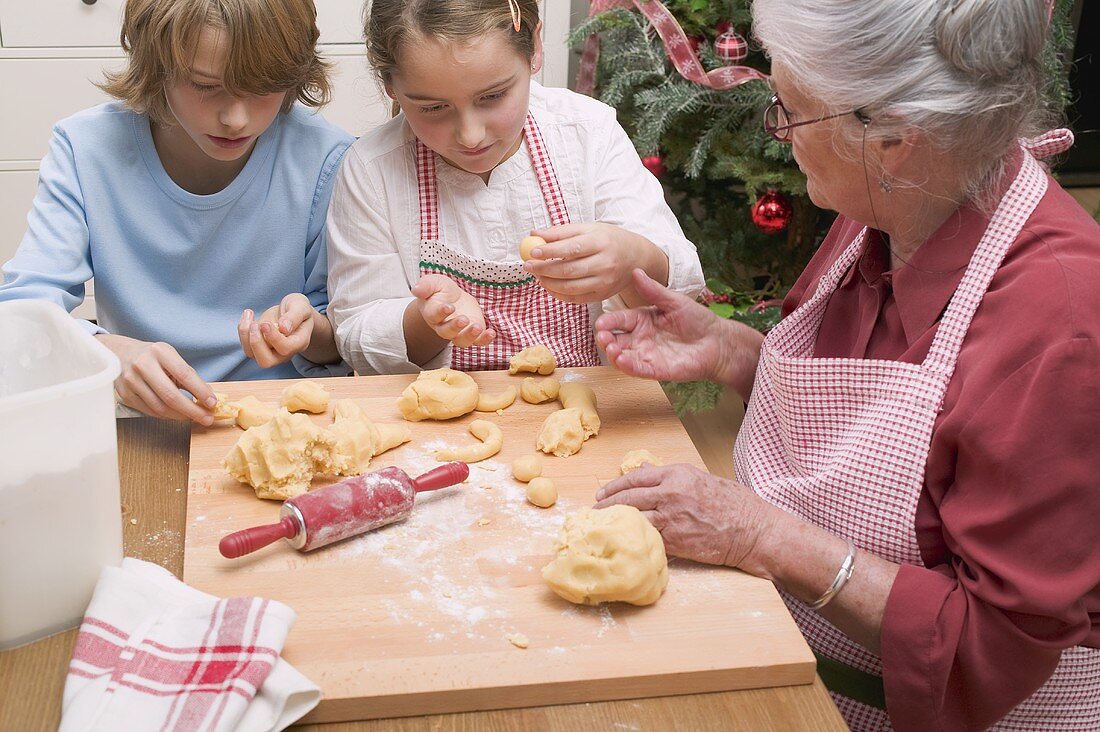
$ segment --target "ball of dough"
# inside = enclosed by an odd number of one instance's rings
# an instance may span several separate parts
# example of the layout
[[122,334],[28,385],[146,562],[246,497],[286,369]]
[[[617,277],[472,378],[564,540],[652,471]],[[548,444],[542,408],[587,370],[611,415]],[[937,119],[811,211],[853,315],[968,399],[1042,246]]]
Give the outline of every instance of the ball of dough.
[[291,412],[308,412],[316,414],[321,414],[327,411],[329,403],[329,394],[321,385],[316,382],[308,380],[299,380],[284,389],[281,396],[281,405]]
[[550,377],[538,382],[532,377],[528,377],[523,380],[520,391],[524,401],[533,404],[540,404],[557,398],[559,393],[560,383],[557,379]]
[[566,457],[574,454],[580,450],[585,439],[585,431],[581,420],[582,414],[580,409],[572,408],[558,410],[549,415],[545,421],[537,437],[536,446],[540,451],[562,457]]
[[226,471],[238,481],[252,485],[258,498],[284,500],[307,492],[315,472],[324,472],[326,466],[331,463],[335,438],[317,425],[306,415],[290,413],[281,408],[270,421],[245,431],[223,461]]
[[661,466],[664,462],[645,449],[639,449],[627,452],[624,456],[620,466],[620,471],[623,475],[644,465]]
[[555,558],[542,569],[543,578],[555,593],[573,603],[591,605],[611,601],[622,601],[637,605],[650,605],[658,600],[668,583],[667,559],[661,535],[635,507],[624,505],[617,505],[602,509],[584,509],[566,518],[555,544]]
[[530,259],[532,250],[545,245],[546,241],[542,237],[534,236],[527,236],[522,239],[519,246],[519,253],[522,260],[526,261]]
[[528,484],[526,495],[528,501],[534,505],[543,508],[547,508],[553,506],[558,497],[557,490],[551,479],[543,477],[534,477]]
[[478,404],[479,392],[477,384],[468,374],[448,368],[442,368],[422,372],[404,391],[397,401],[397,406],[406,420],[417,421],[426,419],[445,420],[464,415],[474,410]]
[[267,422],[275,416],[277,410],[275,406],[261,402],[254,396],[248,395],[235,402],[229,403],[237,409],[236,424],[244,430],[261,425]]
[[536,455],[525,455],[515,459],[512,463],[512,472],[515,479],[526,483],[541,475],[543,467],[541,459]]
[[556,367],[556,358],[549,348],[543,345],[534,345],[520,351],[511,357],[509,361],[509,373],[514,374],[522,372],[531,372],[546,375],[552,374]]

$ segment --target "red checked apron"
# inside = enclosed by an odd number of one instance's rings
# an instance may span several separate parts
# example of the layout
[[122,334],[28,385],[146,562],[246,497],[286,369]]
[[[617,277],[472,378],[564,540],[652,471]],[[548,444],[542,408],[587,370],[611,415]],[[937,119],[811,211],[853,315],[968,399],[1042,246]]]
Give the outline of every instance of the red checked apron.
[[[454,347],[452,353],[452,368],[464,371],[508,368],[510,357],[524,348],[536,344],[545,345],[554,353],[559,366],[592,366],[600,364],[587,305],[561,302],[540,285],[535,277],[524,270],[521,261],[499,262],[475,258],[448,247],[439,240],[439,206],[434,152],[418,140],[416,145],[421,237],[420,275],[436,273],[448,276],[480,303],[488,327],[496,331],[496,339],[486,347]],[[554,226],[569,223],[569,217],[556,175],[540,132],[532,116],[527,114],[524,133],[542,195]]]
[[[752,395],[734,453],[737,479],[775,505],[856,544],[861,549],[895,563],[922,565],[915,529],[915,513],[923,485],[932,432],[970,322],[1002,260],[1046,190],[1048,179],[1031,154],[1025,154],[1023,165],[992,218],[941,321],[925,361],[918,365],[891,361],[812,357],[816,337],[831,294],[858,256],[867,233],[866,229],[853,241],[824,276],[813,296],[787,317],[765,338]],[[1100,729],[1100,698],[1082,685],[1100,677],[1100,650],[1079,646],[1065,651],[1051,679],[992,728],[998,730]],[[877,678],[882,676],[881,660],[784,592],[785,602],[816,653]],[[891,730],[886,712],[837,693],[832,694],[852,730]],[[1040,153],[1065,143],[1050,133],[1028,148]]]

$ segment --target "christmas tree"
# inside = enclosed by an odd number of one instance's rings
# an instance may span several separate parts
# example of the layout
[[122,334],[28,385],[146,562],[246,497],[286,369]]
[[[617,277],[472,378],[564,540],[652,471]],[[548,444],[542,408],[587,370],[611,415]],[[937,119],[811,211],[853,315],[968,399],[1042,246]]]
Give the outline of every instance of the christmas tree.
[[[777,142],[762,130],[762,113],[773,93],[761,77],[769,72],[767,59],[752,39],[750,0],[637,0],[593,0],[593,14],[571,31],[570,44],[586,47],[577,87],[616,108],[620,119],[650,171],[660,178],[687,237],[697,245],[708,287],[702,301],[722,317],[736,318],[765,332],[778,321],[780,302],[821,242],[836,214],[816,209],[807,197],[805,179],[793,160],[791,146]],[[1063,110],[1069,101],[1065,56],[1073,46],[1069,18],[1074,0],[1057,0],[1046,55],[1048,74],[1047,104]],[[703,381],[671,385],[679,411],[712,408],[721,392],[717,386]]]

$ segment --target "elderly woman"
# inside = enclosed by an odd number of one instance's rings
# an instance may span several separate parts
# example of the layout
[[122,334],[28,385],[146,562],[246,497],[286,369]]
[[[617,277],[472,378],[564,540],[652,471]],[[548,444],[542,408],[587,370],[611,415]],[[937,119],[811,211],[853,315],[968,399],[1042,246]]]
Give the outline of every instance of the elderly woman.
[[773,60],[775,97],[764,118],[768,133],[792,146],[814,202],[841,215],[784,303],[784,318],[766,339],[635,273],[636,286],[653,306],[601,316],[596,338],[623,372],[661,379],[710,379],[736,388],[749,404],[735,448],[736,484],[683,465],[640,469],[603,487],[598,505],[629,503],[648,513],[671,554],[740,569],[775,582],[819,659],[819,670],[853,729],[1100,729],[1100,394],[1100,228],[1037,164],[1035,157],[1066,147],[1068,132],[1022,146],[1018,141],[1035,129],[1046,21],[1042,0],[754,0],[755,31]]

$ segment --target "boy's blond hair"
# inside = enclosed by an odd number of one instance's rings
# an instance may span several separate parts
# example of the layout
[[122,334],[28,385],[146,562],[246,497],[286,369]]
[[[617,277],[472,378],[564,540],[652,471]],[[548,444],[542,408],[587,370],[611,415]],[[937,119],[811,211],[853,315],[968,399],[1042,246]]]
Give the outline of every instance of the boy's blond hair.
[[[402,52],[415,46],[418,39],[425,37],[437,38],[450,43],[465,43],[491,32],[504,32],[515,51],[528,60],[532,59],[535,48],[535,31],[540,23],[538,0],[420,0],[373,0],[365,10],[365,37],[368,58],[379,79],[388,85]],[[518,10],[519,31],[514,28]]]
[[227,53],[222,82],[225,89],[234,95],[262,95],[282,91],[288,92],[282,111],[287,111],[296,100],[310,107],[320,107],[328,102],[331,92],[328,76],[329,64],[321,59],[316,49],[319,34],[313,0],[127,0],[120,39],[130,59],[126,69],[118,73],[106,73],[102,89],[135,110],[162,124],[176,123],[165,98],[165,85],[189,75],[200,34],[210,27],[225,37]]

